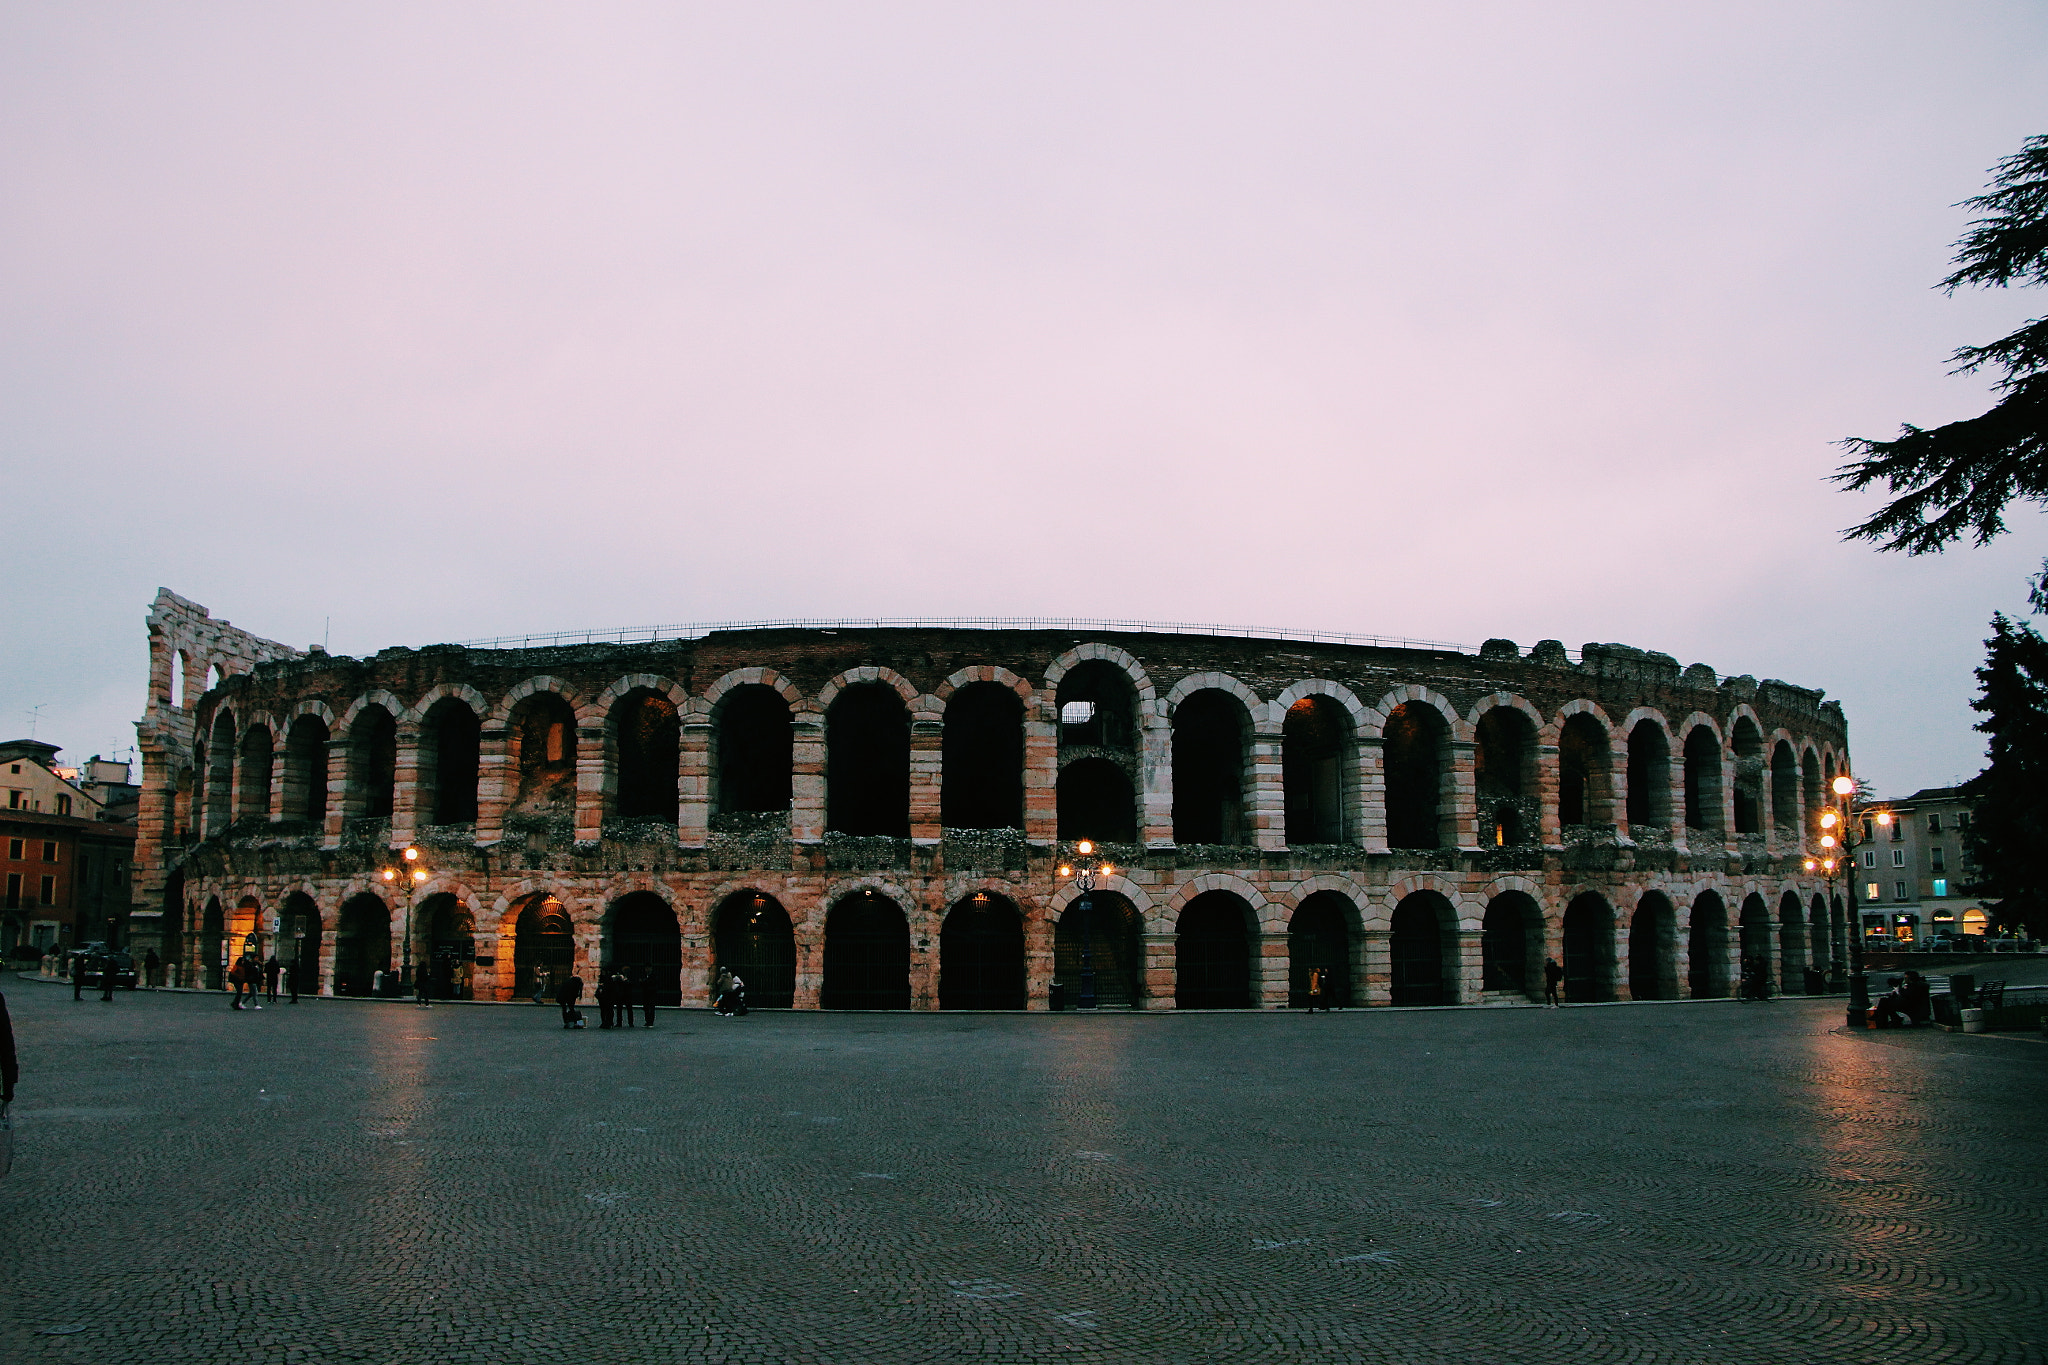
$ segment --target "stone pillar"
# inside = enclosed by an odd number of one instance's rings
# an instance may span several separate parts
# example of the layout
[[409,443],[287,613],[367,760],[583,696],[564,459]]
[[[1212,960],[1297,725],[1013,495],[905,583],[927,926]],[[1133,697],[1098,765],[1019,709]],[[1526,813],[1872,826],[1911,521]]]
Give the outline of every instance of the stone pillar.
[[348,781],[348,742],[345,736],[331,736],[326,745],[328,795],[322,840],[323,846],[332,848],[340,845],[346,821],[353,812]]
[[917,905],[908,907],[910,942],[909,979],[912,1011],[936,1011],[940,1007],[939,992],[941,961],[939,929],[944,908],[935,912],[928,906]]
[[606,727],[601,724],[587,726],[579,724],[577,728],[576,792],[574,820],[574,839],[580,843],[592,843],[601,839],[604,819],[615,791],[616,775],[609,748]]
[[1176,977],[1176,936],[1171,933],[1148,933],[1142,935],[1143,964],[1142,979],[1144,998],[1140,1004],[1146,1010],[1169,1010],[1175,1007]]
[[[514,1000],[517,986],[517,924],[519,907],[511,906],[499,920],[495,941],[495,953],[496,959],[493,998],[502,1001]],[[550,988],[560,985],[551,981]]]
[[941,786],[943,774],[943,721],[935,717],[926,716],[912,719],[909,761],[909,832],[914,843],[929,845],[938,843],[942,836],[941,815]]
[[[794,948],[795,966],[793,1008],[803,1010],[819,1010],[822,979],[822,926],[813,932],[805,923],[796,923],[795,928]],[[796,912],[792,907],[793,920]]]
[[1446,995],[1450,1003],[1463,1004],[1475,1004],[1482,998],[1484,983],[1483,956],[1483,930],[1461,928],[1454,931],[1456,974]]
[[680,995],[683,1008],[693,1008],[710,1004],[710,984],[713,973],[713,940],[708,930],[686,929],[682,935],[682,964],[680,978]]
[[[287,805],[286,800],[289,775],[289,751],[286,740],[289,730],[288,726],[283,730],[271,733],[270,777],[266,805],[266,820],[274,824],[287,818]],[[300,792],[300,809],[303,810],[304,793]]]
[[1359,740],[1356,786],[1359,817],[1356,826],[1356,839],[1368,853],[1388,853],[1388,841],[1383,739],[1368,736]]
[[401,721],[398,727],[393,795],[393,807],[389,839],[393,847],[413,842],[417,827],[424,822],[418,807],[421,788],[420,775],[420,729],[416,723]]
[[1633,838],[1628,813],[1629,769],[1627,735],[1618,733],[1612,737],[1609,752],[1609,788],[1611,804],[1611,820],[1618,834]]
[[713,728],[710,716],[691,713],[684,716],[681,731],[678,784],[678,842],[685,847],[703,847],[708,841],[713,796],[712,752]]
[[1168,722],[1150,713],[1149,706],[1154,704],[1142,704],[1138,721],[1141,727],[1140,745],[1141,839],[1147,848],[1174,847],[1171,728]]
[[[817,843],[824,837],[826,802],[825,777],[825,731],[823,714],[815,710],[797,710],[792,717],[793,766],[791,822],[791,838],[797,843]],[[808,1008],[816,1008],[814,981],[812,1003]]]
[[1383,1006],[1391,1004],[1391,930],[1369,929],[1360,933],[1362,969],[1353,998],[1365,1006]]
[[1556,745],[1538,745],[1536,752],[1537,757],[1536,798],[1538,807],[1539,839],[1545,847],[1556,847],[1562,845],[1563,837],[1559,813],[1560,771],[1560,751]]
[[1031,704],[1024,725],[1024,832],[1028,842],[1046,846],[1056,841],[1057,833],[1058,721],[1043,718],[1049,712],[1055,715],[1051,701],[1042,699]]
[[479,734],[479,760],[476,841],[480,844],[491,844],[504,839],[504,820],[516,792],[517,776],[511,765],[511,731],[507,726],[483,728]]
[[1476,743],[1467,741],[1450,741],[1447,746],[1449,760],[1440,785],[1439,837],[1446,847],[1473,850],[1480,847],[1476,791]]
[[1254,1003],[1258,1008],[1270,1010],[1286,1009],[1289,1005],[1291,966],[1290,937],[1284,929],[1278,932],[1263,932],[1258,934],[1253,944]]
[[1632,1001],[1630,940],[1631,936],[1630,912],[1626,907],[1616,906],[1611,932],[1612,942],[1610,946],[1611,959],[1614,964],[1611,995],[1613,999],[1619,1001]]
[[1250,762],[1245,785],[1248,841],[1263,851],[1280,851],[1286,847],[1284,774],[1282,756],[1283,737],[1279,729],[1269,723],[1255,726],[1249,745]]

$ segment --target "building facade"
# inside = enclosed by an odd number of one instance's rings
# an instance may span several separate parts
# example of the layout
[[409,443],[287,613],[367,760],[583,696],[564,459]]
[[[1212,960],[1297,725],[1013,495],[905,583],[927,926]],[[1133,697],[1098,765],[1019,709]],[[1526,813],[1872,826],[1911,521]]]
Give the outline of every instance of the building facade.
[[[1922,789],[1898,802],[1871,802],[1859,809],[1863,841],[1856,852],[1859,911],[1866,939],[1906,942],[1988,933],[1990,918],[1982,902],[1957,889],[1975,880],[1976,869],[1970,860],[1968,840],[1974,797],[1969,783],[1953,786]],[[1890,816],[1889,822],[1878,823],[1880,810]]]
[[[152,608],[150,705],[141,723],[144,921],[187,981],[216,982],[228,955],[247,949],[300,961],[308,988],[356,994],[427,969],[441,990],[490,999],[526,998],[570,972],[645,971],[669,999],[702,1004],[719,966],[739,972],[755,1005],[836,1008],[1045,1008],[1077,993],[1084,959],[1100,1002],[1141,1008],[1286,1006],[1320,966],[1339,1001],[1357,1004],[1483,1003],[1540,995],[1544,958],[1559,957],[1576,999],[1725,997],[1739,953],[1764,954],[1786,981],[1843,960],[1846,910],[1800,869],[1828,781],[1849,766],[1842,710],[1809,689],[1733,676],[1621,645],[1456,648],[1204,635],[1150,627],[764,626],[637,642],[390,649],[360,660],[249,636],[166,590]],[[1087,895],[1070,870],[1084,838],[1113,863]]]

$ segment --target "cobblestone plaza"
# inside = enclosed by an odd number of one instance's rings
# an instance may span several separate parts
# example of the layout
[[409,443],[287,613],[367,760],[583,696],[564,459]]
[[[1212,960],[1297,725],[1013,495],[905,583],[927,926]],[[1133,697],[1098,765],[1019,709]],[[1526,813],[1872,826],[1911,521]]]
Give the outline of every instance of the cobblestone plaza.
[[2027,1039],[1921,1033],[1844,1036],[1835,1000],[1301,1014],[754,1014],[739,1021],[668,1009],[653,1030],[568,1032],[539,1007],[310,1000],[236,1015],[218,995],[131,993],[111,1003],[12,978],[7,991],[23,1056],[15,1172],[0,1184],[0,1359],[10,1362],[877,1361],[2037,1361],[2046,1359],[2048,1046]]

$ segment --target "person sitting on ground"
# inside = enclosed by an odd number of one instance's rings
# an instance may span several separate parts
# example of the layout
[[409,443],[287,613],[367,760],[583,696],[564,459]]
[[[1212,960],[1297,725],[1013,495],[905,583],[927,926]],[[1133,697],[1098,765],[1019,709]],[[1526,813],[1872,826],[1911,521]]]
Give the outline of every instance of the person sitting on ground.
[[1932,1020],[1931,988],[1925,978],[1917,971],[1909,970],[1904,973],[1902,988],[1902,1003],[1911,1021],[1914,1025],[1924,1025]]
[[1906,994],[1902,977],[1887,978],[1888,991],[1872,1006],[1871,1015],[1873,1023],[1880,1028],[1908,1026],[1913,1022],[1906,1008]]
[[584,992],[584,982],[572,972],[564,976],[556,990],[556,1000],[560,1009],[564,1029],[574,1028],[581,1017],[578,1006]]

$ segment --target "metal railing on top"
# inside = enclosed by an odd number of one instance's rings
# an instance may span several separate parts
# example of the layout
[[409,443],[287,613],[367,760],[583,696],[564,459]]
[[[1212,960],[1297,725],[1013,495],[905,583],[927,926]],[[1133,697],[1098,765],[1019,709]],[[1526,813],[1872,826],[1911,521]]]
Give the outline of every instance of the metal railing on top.
[[1350,633],[1239,626],[1073,618],[949,617],[875,618],[799,618],[682,624],[556,632],[457,641],[466,648],[542,648],[601,643],[635,643],[695,639],[716,631],[795,629],[929,628],[996,630],[1044,630],[1193,635],[1424,650],[1476,655],[1477,649],[1458,643]]

